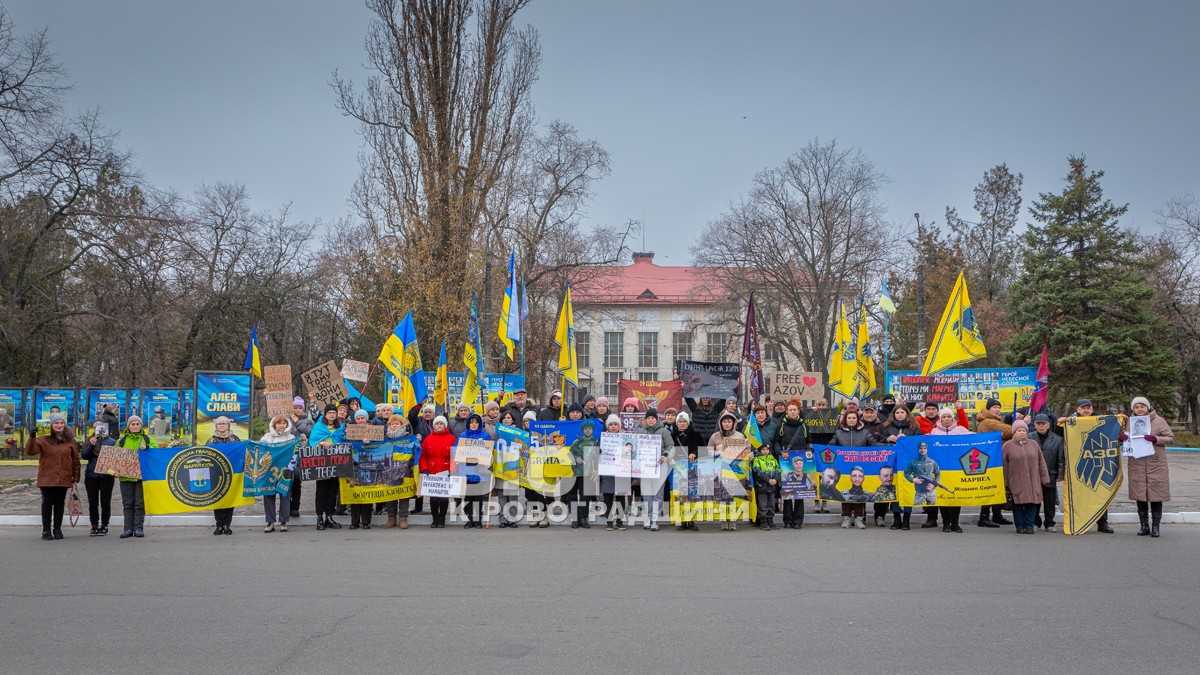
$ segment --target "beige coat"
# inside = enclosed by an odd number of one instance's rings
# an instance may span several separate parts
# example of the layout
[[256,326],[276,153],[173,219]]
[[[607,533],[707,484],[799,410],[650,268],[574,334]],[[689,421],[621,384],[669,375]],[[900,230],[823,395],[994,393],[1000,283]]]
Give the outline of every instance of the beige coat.
[[977,433],[999,432],[1002,434],[1002,440],[1006,441],[1012,438],[1012,426],[1004,423],[1001,416],[991,412],[990,410],[984,409],[976,414],[976,429]]
[[1128,498],[1133,501],[1164,502],[1170,501],[1170,491],[1168,465],[1165,447],[1174,442],[1173,432],[1166,420],[1152,410],[1149,414],[1151,425],[1150,434],[1156,436],[1153,455],[1139,459],[1129,458],[1127,464]]
[[1035,440],[1018,441],[1014,439],[1003,443],[1002,450],[1003,471],[1007,489],[1011,492],[1013,504],[1042,504],[1042,485],[1050,483],[1050,479],[1047,466],[1039,445]]

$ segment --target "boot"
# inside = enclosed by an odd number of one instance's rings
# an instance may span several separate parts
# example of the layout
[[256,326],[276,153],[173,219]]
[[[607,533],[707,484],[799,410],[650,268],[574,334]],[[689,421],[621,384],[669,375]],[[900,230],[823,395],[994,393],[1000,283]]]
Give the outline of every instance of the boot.
[[850,518],[847,516],[843,516],[841,526],[842,529],[848,529],[850,526]]
[[399,529],[408,529],[409,525],[407,516],[402,516],[398,518],[398,525],[397,525]]
[[924,529],[932,528],[936,528],[938,525],[937,519],[934,517],[927,516],[925,522],[920,527]]
[[1145,512],[1139,512],[1140,528],[1137,534],[1139,536],[1146,536],[1152,533],[1149,524],[1149,515]]
[[1151,538],[1160,538],[1160,527],[1161,515],[1155,514],[1152,519],[1152,523],[1150,533]]
[[910,530],[910,521],[911,513],[903,513],[903,519],[902,530]]
[[855,527],[861,530],[866,529],[866,525],[864,521],[864,517],[856,517],[854,520]]
[[396,516],[389,516],[386,521],[382,526],[383,529],[390,529],[395,528],[396,524]]
[[[984,516],[981,516],[977,523],[977,527],[990,528],[997,528],[1001,526]],[[1011,521],[1008,522],[1011,524]]]
[[903,529],[902,524],[902,518],[900,514],[894,514],[893,522],[889,530],[899,530]]
[[874,519],[875,527],[885,527],[885,517],[876,516]]

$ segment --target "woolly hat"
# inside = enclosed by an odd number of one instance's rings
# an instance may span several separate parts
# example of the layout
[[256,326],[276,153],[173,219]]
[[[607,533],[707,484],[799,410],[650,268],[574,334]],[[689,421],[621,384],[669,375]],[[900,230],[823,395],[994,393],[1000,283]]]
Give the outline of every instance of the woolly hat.
[[677,423],[681,421],[686,422],[690,424],[690,415],[685,411],[678,413],[676,420]]
[[485,405],[485,412],[489,412],[493,410],[499,411],[500,407],[498,403],[493,400],[489,400]]
[[330,403],[325,406],[324,411],[325,413],[332,412],[336,412],[338,408],[337,404]]
[[1131,402],[1131,407],[1140,403],[1144,405],[1149,409],[1154,410],[1147,398],[1139,396],[1133,398]]
[[633,405],[636,410],[641,410],[641,405],[639,400],[635,397],[630,396],[625,399],[622,405],[623,410],[626,406]]
[[576,402],[572,402],[567,408],[567,413],[574,412],[578,412],[582,414],[584,413],[584,408],[580,403]]
[[596,403],[598,407],[602,405],[606,407],[610,407],[609,399],[605,396],[601,396],[596,398]]
[[1023,429],[1028,431],[1028,424],[1023,420],[1016,420],[1011,425],[1013,432],[1019,429]]
[[989,409],[993,407],[1002,406],[1001,402],[994,398],[988,398],[985,403],[985,408]]
[[214,426],[224,423],[224,424],[229,425],[233,422],[229,417],[223,415],[219,416],[213,420]]
[[610,414],[606,421],[606,426],[610,425],[616,423],[614,424],[621,425],[621,419],[618,415],[614,414]]
[[369,416],[366,410],[360,409],[355,412],[355,417],[356,419],[360,418],[367,419]]
[[439,415],[434,418],[433,423],[435,425],[440,422],[444,426],[448,424],[446,417]]
[[296,396],[293,400],[293,407],[303,407],[306,405],[304,400],[302,397]]
[[531,410],[530,411],[526,411],[522,417],[523,420],[537,420],[537,414]]
[[957,412],[954,408],[948,407],[943,407],[939,409],[939,417],[948,416],[957,417]]
[[652,418],[657,421],[659,416],[658,411],[653,408],[649,408],[645,413],[644,417],[647,419]]
[[66,421],[65,416],[60,413],[53,413],[48,417],[51,423],[59,421]]

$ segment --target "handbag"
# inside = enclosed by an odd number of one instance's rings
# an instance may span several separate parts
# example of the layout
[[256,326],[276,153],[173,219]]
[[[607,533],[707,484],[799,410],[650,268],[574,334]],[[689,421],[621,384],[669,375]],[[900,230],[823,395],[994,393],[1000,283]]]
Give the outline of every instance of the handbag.
[[69,521],[71,526],[74,527],[84,512],[82,503],[76,486],[72,485],[68,493],[67,502]]

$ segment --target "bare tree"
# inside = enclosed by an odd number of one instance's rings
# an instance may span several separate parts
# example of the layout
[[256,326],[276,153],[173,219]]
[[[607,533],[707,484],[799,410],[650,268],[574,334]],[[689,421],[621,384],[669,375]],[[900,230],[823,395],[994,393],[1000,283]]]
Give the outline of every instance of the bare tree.
[[839,148],[836,142],[823,143],[815,140],[793,155],[780,167],[765,170],[756,175],[748,195],[731,204],[729,210],[709,224],[691,251],[697,264],[713,267],[714,282],[727,290],[726,319],[736,322],[751,291],[757,291],[761,338],[789,354],[789,361],[805,368],[823,370],[828,360],[839,299],[850,304],[878,282],[892,254],[890,227],[885,223],[877,192],[887,179],[860,151]]
[[1013,174],[1004,163],[987,170],[982,180],[974,189],[975,201],[974,207],[980,219],[974,222],[961,219],[954,208],[946,207],[946,220],[952,234],[952,243],[958,247],[964,259],[969,280],[976,298],[990,303],[1003,301],[1019,267],[1016,254],[1022,242],[1012,234],[1018,222],[1022,200],[1020,194],[1023,183],[1022,173]]

